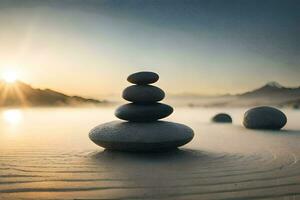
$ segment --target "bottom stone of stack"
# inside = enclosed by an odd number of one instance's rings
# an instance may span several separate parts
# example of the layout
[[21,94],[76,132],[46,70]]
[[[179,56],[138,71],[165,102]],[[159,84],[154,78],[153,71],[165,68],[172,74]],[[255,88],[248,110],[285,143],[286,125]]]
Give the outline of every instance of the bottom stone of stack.
[[185,144],[186,144],[192,140],[194,136],[193,130],[187,126],[182,124],[164,121],[159,121],[148,123],[127,122],[119,121],[114,121],[97,126],[89,132],[89,137],[93,142],[102,147],[110,150],[129,151],[162,151],[174,149]]

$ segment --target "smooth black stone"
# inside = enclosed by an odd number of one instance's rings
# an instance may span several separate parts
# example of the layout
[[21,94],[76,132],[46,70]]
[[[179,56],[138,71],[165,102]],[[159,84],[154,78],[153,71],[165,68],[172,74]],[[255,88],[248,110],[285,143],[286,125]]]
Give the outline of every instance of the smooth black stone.
[[275,130],[279,130],[284,127],[287,122],[287,118],[284,113],[277,109],[272,107],[262,106],[260,107],[253,108],[249,110],[244,114],[244,118],[243,123],[246,128],[253,129],[264,129]]
[[171,106],[164,104],[159,103],[149,104],[143,104],[129,103],[131,104],[126,104],[119,107],[115,112],[115,116],[119,118],[120,119],[135,122],[145,122],[156,121],[156,120],[164,118],[168,116],[173,113],[173,109]]
[[213,123],[214,122],[219,123],[232,123],[232,119],[231,116],[225,113],[220,113],[216,115],[212,118]]
[[160,101],[164,99],[165,95],[164,91],[157,87],[149,85],[133,85],[124,89],[122,96],[125,100],[132,102],[141,103],[154,103]]
[[148,151],[148,152],[172,150],[189,142],[193,139],[194,133],[192,129],[182,124],[174,123],[172,122],[158,121],[150,123],[123,122],[121,121],[114,121],[112,122],[106,123],[98,126],[91,130],[89,134],[89,138],[96,144],[102,147],[110,150],[129,151],[141,152]]
[[159,75],[153,72],[152,72],[142,71],[144,72],[139,72],[132,74],[128,76],[127,80],[131,83],[139,85],[144,85],[154,83],[158,81],[159,77]]

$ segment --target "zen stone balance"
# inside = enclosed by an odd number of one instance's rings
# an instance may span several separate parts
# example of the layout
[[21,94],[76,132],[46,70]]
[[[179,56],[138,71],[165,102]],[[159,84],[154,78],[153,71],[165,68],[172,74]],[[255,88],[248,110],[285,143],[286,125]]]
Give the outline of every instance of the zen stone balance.
[[129,76],[127,80],[135,85],[127,87],[123,92],[122,98],[132,103],[130,103],[120,106],[115,112],[115,116],[121,120],[109,122],[98,126],[91,130],[88,137],[96,144],[106,149],[112,150],[142,152],[150,151],[164,151],[173,149],[186,144],[192,140],[194,136],[193,130],[187,126],[182,124],[160,120],[172,114],[173,110],[171,106],[158,102],[164,99],[165,95],[164,91],[157,87],[149,84],[157,82],[159,78],[158,74],[151,72],[137,72]]

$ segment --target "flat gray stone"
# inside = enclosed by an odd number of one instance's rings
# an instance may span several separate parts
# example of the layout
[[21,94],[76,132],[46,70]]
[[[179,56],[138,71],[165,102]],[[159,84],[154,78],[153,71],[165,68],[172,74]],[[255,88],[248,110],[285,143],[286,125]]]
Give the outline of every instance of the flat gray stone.
[[174,109],[170,106],[165,104],[160,103],[148,104],[143,104],[129,103],[131,104],[126,104],[119,107],[115,112],[115,116],[120,119],[135,122],[149,122],[164,118],[172,114],[173,110]]
[[225,113],[220,113],[216,115],[212,118],[213,123],[214,122],[217,123],[232,123],[232,120],[231,116]]
[[287,122],[287,118],[284,113],[277,109],[272,107],[263,106],[259,107],[253,108],[249,110],[244,114],[244,118],[243,123],[246,128],[253,129],[262,129],[279,130],[284,127]]
[[165,95],[164,91],[157,87],[149,85],[133,85],[124,89],[122,96],[125,100],[132,102],[141,103],[154,103],[160,101],[164,99]]
[[144,85],[154,83],[158,81],[159,77],[159,75],[153,72],[143,71],[142,72],[138,72],[130,75],[128,76],[127,80],[131,83],[139,85]]
[[98,126],[91,130],[89,134],[89,138],[96,144],[104,148],[112,150],[129,151],[163,151],[173,149],[188,143],[193,139],[194,133],[192,129],[185,125],[171,122],[159,121],[154,122],[150,123],[140,123],[130,122],[114,121],[112,122],[106,123]]

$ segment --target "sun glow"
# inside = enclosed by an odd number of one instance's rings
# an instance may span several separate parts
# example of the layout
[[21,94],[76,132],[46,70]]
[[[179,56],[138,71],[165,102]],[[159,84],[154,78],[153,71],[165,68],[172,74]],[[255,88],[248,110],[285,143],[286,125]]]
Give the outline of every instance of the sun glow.
[[19,75],[19,71],[18,69],[13,67],[9,67],[2,71],[2,80],[7,84],[1,84],[0,104],[0,108],[2,106],[8,106],[19,105],[23,107],[27,106],[27,102],[26,97],[23,92],[21,86],[15,82],[18,80]]
[[14,83],[17,79],[18,77],[16,72],[14,71],[7,71],[3,73],[2,77],[5,82],[10,83]]
[[8,110],[3,112],[3,117],[5,121],[9,124],[14,125],[19,124],[22,119],[23,116],[21,111],[17,109],[11,109],[13,110]]

